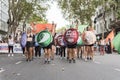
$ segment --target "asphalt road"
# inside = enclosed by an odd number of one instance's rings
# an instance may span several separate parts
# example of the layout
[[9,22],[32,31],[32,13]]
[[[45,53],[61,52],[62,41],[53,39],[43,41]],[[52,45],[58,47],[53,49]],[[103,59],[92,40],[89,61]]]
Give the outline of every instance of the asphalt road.
[[107,54],[103,56],[97,55],[95,56],[95,60],[93,61],[89,61],[85,62],[85,61],[81,59],[77,59],[76,63],[67,63],[69,62],[65,59],[62,59],[58,56],[56,56],[54,61],[53,61],[49,64],[44,64],[44,61],[43,56],[40,58],[35,58],[34,61],[30,62],[26,62],[25,59],[25,57],[20,54],[15,54],[15,56],[11,57],[9,57],[5,54],[0,54],[0,80],[120,80],[120,55],[113,53],[115,54]]

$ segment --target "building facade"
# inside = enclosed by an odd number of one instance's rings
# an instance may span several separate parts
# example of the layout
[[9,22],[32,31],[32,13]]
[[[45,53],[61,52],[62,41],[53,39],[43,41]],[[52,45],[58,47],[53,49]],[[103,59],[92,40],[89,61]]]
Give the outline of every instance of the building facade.
[[107,32],[111,31],[110,26],[111,22],[115,20],[114,10],[113,12],[112,8],[110,11],[105,12],[105,15],[104,12],[104,8],[102,6],[98,6],[96,9],[96,10],[94,18],[94,22],[93,22],[95,27],[96,33],[97,36],[98,34],[101,38],[103,33],[105,35],[103,36],[105,39],[106,35],[105,37],[106,33],[109,33]]
[[0,0],[0,39],[2,39],[2,37],[5,37],[7,33],[8,29],[8,23],[7,25],[8,15],[8,0]]

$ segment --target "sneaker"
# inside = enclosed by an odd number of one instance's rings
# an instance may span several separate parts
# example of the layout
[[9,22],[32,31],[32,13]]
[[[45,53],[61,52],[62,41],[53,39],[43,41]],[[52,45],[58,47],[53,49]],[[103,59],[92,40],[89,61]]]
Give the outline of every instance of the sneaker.
[[92,60],[91,56],[90,59],[91,60]]
[[67,57],[67,60],[69,60],[69,57]]
[[29,60],[30,59],[26,59],[27,63]]
[[88,58],[87,56],[87,60],[90,60],[89,56]]
[[14,56],[14,54],[10,55],[13,56]]
[[48,62],[45,60],[44,64],[46,64]]
[[93,59],[92,57],[92,61],[96,61]]
[[71,60],[69,60],[69,63],[71,63]]
[[11,54],[8,54],[8,58],[10,55]]
[[50,64],[50,61],[48,61],[48,64]]
[[73,59],[73,63],[76,63],[76,61],[77,60]]

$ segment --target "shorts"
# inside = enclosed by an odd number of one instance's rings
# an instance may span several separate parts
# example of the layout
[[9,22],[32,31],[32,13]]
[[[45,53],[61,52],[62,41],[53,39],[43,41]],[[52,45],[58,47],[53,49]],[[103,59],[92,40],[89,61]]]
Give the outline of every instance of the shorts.
[[26,46],[27,48],[32,47],[34,47],[34,42],[30,41],[27,41]]
[[52,49],[52,44],[51,42],[48,46],[42,48],[45,49]]
[[86,45],[85,43],[85,46],[91,46],[89,47],[94,46],[94,44]]
[[77,44],[73,44],[71,45],[67,45],[68,48],[76,48],[77,46]]

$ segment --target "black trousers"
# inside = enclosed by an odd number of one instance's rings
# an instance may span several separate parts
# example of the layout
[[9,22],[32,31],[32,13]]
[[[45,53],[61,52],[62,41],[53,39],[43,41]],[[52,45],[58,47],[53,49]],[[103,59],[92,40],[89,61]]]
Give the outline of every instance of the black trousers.
[[66,55],[65,51],[66,47],[61,47],[60,50],[60,55],[61,57],[65,57],[66,56],[65,53]]
[[111,45],[108,45],[107,48],[107,52],[108,54],[112,54]]
[[41,50],[40,46],[36,46],[35,49],[35,57],[39,56],[40,58],[41,54]]
[[9,52],[9,54],[11,49],[13,54],[13,46],[8,46]]
[[25,54],[25,47],[22,47],[23,54]]
[[56,55],[59,55],[60,53],[60,48],[56,47]]

